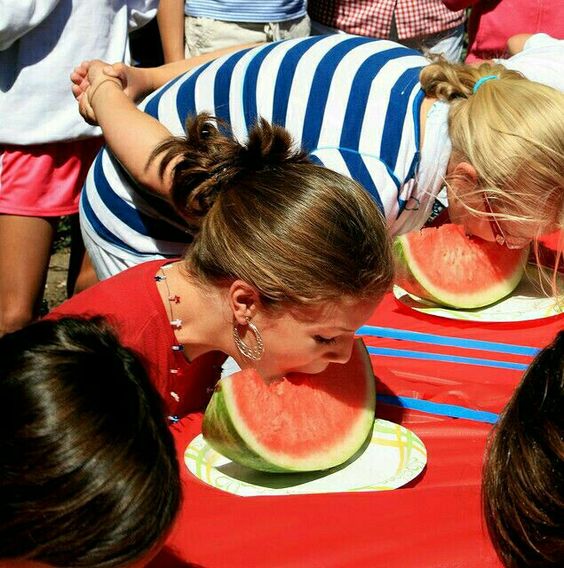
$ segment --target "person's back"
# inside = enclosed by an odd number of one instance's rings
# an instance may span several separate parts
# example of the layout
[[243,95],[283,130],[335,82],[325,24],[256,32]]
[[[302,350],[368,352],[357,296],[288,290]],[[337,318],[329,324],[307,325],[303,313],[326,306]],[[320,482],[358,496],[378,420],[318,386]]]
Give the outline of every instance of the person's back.
[[[259,116],[286,127],[317,163],[354,179],[362,184],[385,214],[392,236],[420,228],[427,220],[435,198],[446,182],[451,220],[464,226],[467,233],[518,248],[561,226],[562,188],[563,93],[527,78],[527,70],[520,74],[508,69],[510,61],[490,62],[477,67],[440,60],[434,62],[394,42],[341,34],[285,41],[241,51],[196,67],[185,62],[189,70],[163,86],[137,109],[124,90],[124,77],[131,76],[139,93],[146,94],[179,71],[176,65],[141,73],[125,66],[84,63],[73,76],[74,90],[84,117],[102,124],[109,145],[119,162],[106,152],[98,159],[83,197],[83,227],[102,278],[145,257],[165,256],[169,244],[163,239],[168,221],[161,207],[170,197],[170,188],[147,163],[153,145],[149,142],[134,153],[118,123],[128,123],[133,116],[159,140],[168,133],[183,134],[182,118],[204,108],[231,125],[238,138],[245,138],[248,128]],[[126,187],[132,177],[145,187]],[[536,59],[531,48],[526,60]]]
[[[186,118],[205,110],[230,123],[237,138],[243,140],[259,116],[285,127],[292,133],[295,143],[311,153],[315,162],[355,179],[368,190],[389,219],[395,219],[392,231],[420,226],[428,215],[426,207],[406,207],[405,201],[426,203],[429,198],[418,194],[411,197],[419,155],[419,116],[423,95],[419,82],[420,69],[430,62],[420,54],[391,42],[345,35],[314,37],[275,43],[249,51],[242,51],[202,66],[169,84],[144,102],[141,108],[159,120],[175,135],[183,135]],[[103,235],[98,229],[104,225],[103,238],[116,256],[131,254],[146,260],[162,257],[165,250],[177,256],[189,239],[186,229],[178,215],[157,196],[136,190],[120,164],[107,149],[98,157],[87,181],[83,195],[81,220],[85,234],[97,240]],[[119,179],[128,184],[115,195],[108,181]],[[153,239],[144,238],[150,231]],[[102,278],[110,274],[99,273]]]

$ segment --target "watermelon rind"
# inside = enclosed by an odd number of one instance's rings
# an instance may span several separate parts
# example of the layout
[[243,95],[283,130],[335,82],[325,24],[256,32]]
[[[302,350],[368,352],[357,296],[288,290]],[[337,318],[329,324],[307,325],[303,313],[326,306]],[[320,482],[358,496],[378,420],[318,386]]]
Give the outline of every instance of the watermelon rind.
[[274,452],[264,446],[250,429],[246,427],[245,420],[239,415],[232,391],[234,378],[237,374],[221,378],[206,409],[202,430],[204,437],[210,446],[232,461],[256,470],[275,473],[325,470],[342,464],[352,457],[363,445],[371,432],[374,423],[376,398],[375,380],[369,355],[361,339],[356,339],[355,344],[356,356],[361,357],[364,370],[365,401],[354,424],[350,425],[349,432],[331,447],[309,452],[307,456],[296,457],[284,452]]
[[[475,309],[493,304],[509,295],[519,284],[523,276],[529,252],[529,246],[520,251],[520,257],[513,272],[506,274],[504,278],[497,282],[491,282],[488,287],[468,293],[453,290],[449,290],[438,281],[433,282],[427,276],[425,268],[413,258],[410,242],[410,233],[395,238],[393,244],[396,269],[396,283],[409,293],[424,300],[429,300],[439,305],[460,309]],[[500,250],[504,249],[500,245]]]
[[211,447],[234,462],[244,465],[255,470],[271,472],[285,472],[289,470],[268,462],[250,448],[239,434],[230,417],[226,406],[223,386],[222,379],[218,384],[205,412],[202,432],[204,437]]

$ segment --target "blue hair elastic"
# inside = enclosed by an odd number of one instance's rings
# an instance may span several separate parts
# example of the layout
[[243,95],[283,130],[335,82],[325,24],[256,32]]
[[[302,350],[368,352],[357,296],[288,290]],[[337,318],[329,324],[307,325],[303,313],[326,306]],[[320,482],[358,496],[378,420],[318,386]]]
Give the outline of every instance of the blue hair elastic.
[[473,89],[473,94],[475,94],[482,84],[490,80],[494,79],[498,79],[500,78],[496,75],[490,75],[482,77],[474,84]]

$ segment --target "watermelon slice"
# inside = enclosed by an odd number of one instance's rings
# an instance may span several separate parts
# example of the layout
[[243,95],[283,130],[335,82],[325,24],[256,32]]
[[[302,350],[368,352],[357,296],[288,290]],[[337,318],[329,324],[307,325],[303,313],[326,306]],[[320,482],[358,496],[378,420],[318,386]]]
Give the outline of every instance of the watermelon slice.
[[524,249],[511,250],[506,247],[471,236],[466,235],[462,226],[451,224],[444,224],[437,228],[429,228],[409,233],[396,238],[394,242],[394,250],[396,261],[396,283],[409,293],[437,304],[457,308],[468,309],[486,306],[494,303],[511,293],[519,283],[523,275],[529,251],[528,247]]
[[287,472],[324,470],[343,463],[350,458],[362,447],[373,427],[375,408],[375,381],[369,356],[361,339],[356,339],[350,359],[347,364],[330,364],[324,372],[315,375],[295,373],[276,381],[268,382],[253,369],[244,370],[222,378],[216,388],[204,415],[203,436],[213,448],[233,461],[257,470],[272,472]]

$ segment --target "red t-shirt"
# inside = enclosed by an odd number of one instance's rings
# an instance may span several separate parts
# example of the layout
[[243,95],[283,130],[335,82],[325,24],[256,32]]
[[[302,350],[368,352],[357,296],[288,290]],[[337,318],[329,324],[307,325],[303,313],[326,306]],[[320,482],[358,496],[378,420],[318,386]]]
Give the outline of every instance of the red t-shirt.
[[137,352],[143,359],[148,373],[164,400],[168,415],[181,417],[191,412],[205,408],[211,395],[211,390],[220,377],[222,364],[226,356],[220,352],[210,352],[189,363],[180,351],[174,351],[173,346],[177,344],[169,318],[157,289],[155,276],[162,265],[167,264],[171,260],[158,260],[143,263],[101,282],[68,300],[53,310],[47,317],[76,316],[104,316],[113,327],[122,343]]

